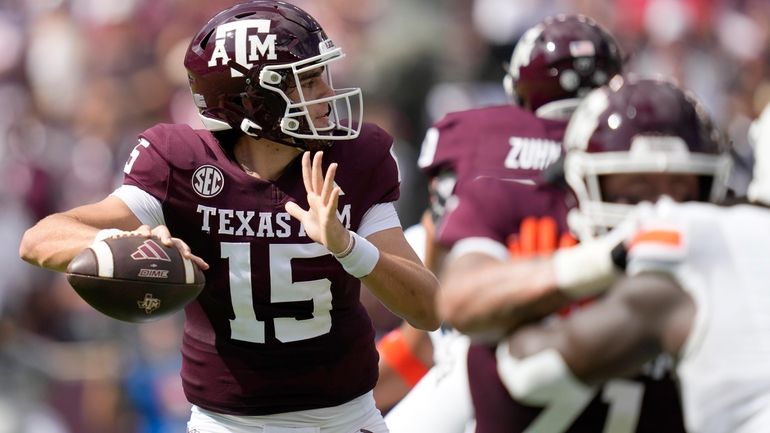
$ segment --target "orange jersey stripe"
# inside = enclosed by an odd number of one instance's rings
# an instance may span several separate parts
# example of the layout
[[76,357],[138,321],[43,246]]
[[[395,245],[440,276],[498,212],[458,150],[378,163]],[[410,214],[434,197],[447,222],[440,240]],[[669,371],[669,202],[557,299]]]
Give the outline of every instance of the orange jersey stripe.
[[680,232],[669,230],[653,230],[640,232],[635,235],[630,244],[630,250],[641,244],[646,243],[663,244],[668,246],[677,247],[682,246],[682,237]]

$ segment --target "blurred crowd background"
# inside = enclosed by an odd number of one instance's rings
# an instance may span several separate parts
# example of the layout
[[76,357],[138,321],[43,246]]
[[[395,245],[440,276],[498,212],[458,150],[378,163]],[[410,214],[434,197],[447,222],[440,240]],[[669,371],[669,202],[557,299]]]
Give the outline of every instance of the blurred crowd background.
[[[104,318],[81,301],[62,276],[27,265],[18,258],[17,247],[22,231],[47,214],[101,198],[120,183],[124,161],[135,144],[138,133],[158,122],[181,122],[199,126],[181,62],[190,38],[212,14],[237,2],[205,0],[0,0],[0,238],[6,246],[0,255],[0,433],[184,433],[189,411],[178,376],[180,317],[137,326]],[[770,99],[770,2],[761,0],[295,0],[311,13],[349,57],[335,70],[335,83],[363,87],[366,119],[384,127],[396,137],[403,182],[398,208],[404,227],[416,223],[426,204],[425,181],[414,166],[425,129],[446,112],[507,101],[501,86],[503,66],[520,34],[548,14],[582,11],[615,33],[628,56],[628,71],[672,76],[697,94],[733,142],[739,169],[731,183],[737,194],[744,193],[753,157],[746,136],[748,125]]]

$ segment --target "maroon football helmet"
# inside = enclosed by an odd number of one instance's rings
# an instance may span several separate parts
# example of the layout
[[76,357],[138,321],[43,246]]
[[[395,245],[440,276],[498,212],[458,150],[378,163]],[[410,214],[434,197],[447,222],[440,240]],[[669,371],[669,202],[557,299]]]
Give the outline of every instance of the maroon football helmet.
[[612,35],[590,18],[582,15],[558,15],[547,18],[524,33],[519,40],[512,54],[503,83],[507,93],[517,104],[534,111],[544,104],[558,100],[581,97],[591,89],[605,84],[615,75],[621,72],[623,60],[620,48]]
[[[257,0],[234,6],[217,14],[194,37],[187,51],[184,63],[187,69],[194,100],[206,129],[213,131],[235,129],[251,135],[303,148],[327,145],[332,140],[352,139],[358,137],[362,116],[362,97],[360,88],[333,89],[329,65],[344,56],[340,48],[336,47],[313,17],[296,6],[281,1],[269,0]],[[332,95],[310,100],[302,91],[301,78],[319,74],[325,79]],[[329,108],[329,125],[322,127],[315,126],[307,107],[316,104],[327,104]],[[297,88],[297,95],[292,101],[286,93]]]
[[702,106],[692,95],[667,80],[617,76],[608,85],[594,90],[583,99],[570,119],[564,138],[565,153],[564,174],[567,182],[576,195],[579,207],[570,216],[570,227],[581,236],[591,236],[614,226],[626,216],[633,206],[603,201],[599,176],[626,173],[661,173],[701,175],[702,194],[701,199],[705,201],[718,201],[724,198],[732,165],[728,142],[716,128]]

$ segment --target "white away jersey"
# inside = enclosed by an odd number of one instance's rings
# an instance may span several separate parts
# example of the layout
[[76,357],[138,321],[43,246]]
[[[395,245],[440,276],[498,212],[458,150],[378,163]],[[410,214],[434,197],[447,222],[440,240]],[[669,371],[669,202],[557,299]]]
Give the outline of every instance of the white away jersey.
[[703,433],[767,432],[770,427],[770,250],[770,209],[746,205],[723,207],[705,203],[678,204],[666,200],[657,204],[646,218],[629,251],[629,274],[652,270],[669,272],[693,298],[696,306],[695,322],[680,355],[677,371],[680,380],[686,423],[689,431]]

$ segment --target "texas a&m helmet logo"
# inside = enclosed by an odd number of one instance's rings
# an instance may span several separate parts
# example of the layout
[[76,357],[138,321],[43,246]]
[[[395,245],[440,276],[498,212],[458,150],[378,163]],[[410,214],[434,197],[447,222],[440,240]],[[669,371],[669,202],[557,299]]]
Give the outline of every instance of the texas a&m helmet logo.
[[[266,19],[245,19],[222,24],[216,28],[215,36],[215,46],[208,63],[208,67],[223,66],[232,60],[249,70],[253,65],[251,62],[261,59],[272,60],[278,59],[275,52],[276,34],[269,34],[271,21]],[[230,59],[225,45],[229,43],[234,44],[235,59]],[[231,77],[239,77],[243,75],[240,71],[230,67]],[[255,29],[256,34],[249,34],[251,29]]]
[[224,176],[220,169],[211,165],[204,165],[196,169],[192,177],[192,185],[195,192],[200,196],[206,198],[214,197],[222,191],[224,184]]

